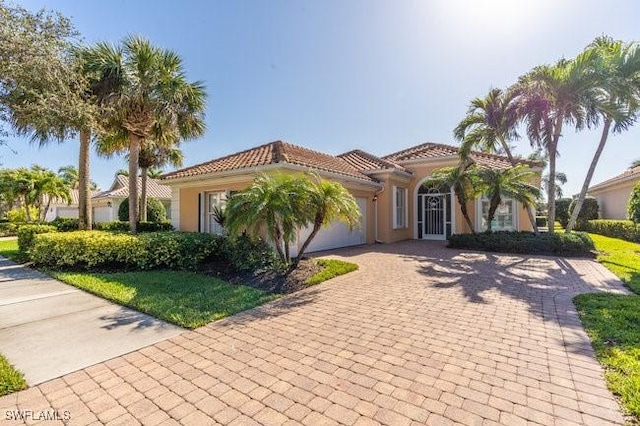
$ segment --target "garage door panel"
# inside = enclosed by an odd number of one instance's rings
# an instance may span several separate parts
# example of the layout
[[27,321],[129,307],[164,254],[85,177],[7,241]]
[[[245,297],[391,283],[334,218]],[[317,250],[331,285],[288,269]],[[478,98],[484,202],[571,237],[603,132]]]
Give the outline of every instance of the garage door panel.
[[[352,230],[344,223],[339,221],[333,222],[320,230],[308,247],[307,252],[312,252],[363,244],[366,244],[366,212],[367,198],[357,198],[356,200],[361,212],[361,218],[360,225]],[[313,227],[310,227],[300,231],[298,240],[300,245],[302,245],[311,232]]]

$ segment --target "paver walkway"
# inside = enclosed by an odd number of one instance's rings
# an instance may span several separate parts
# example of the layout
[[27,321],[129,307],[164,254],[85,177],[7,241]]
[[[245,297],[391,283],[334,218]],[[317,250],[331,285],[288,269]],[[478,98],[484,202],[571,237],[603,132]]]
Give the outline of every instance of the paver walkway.
[[0,256],[0,353],[6,356],[17,368],[23,372],[28,383],[34,385],[121,355],[182,333],[184,329],[130,309],[114,304],[51,278],[43,274],[7,260]]
[[216,424],[247,425],[260,424],[351,425],[470,424],[541,425],[620,424],[623,420],[616,402],[606,388],[599,364],[595,361],[589,341],[581,327],[570,297],[578,293],[599,290],[625,292],[620,282],[601,266],[590,260],[484,254],[443,249],[442,244],[412,241],[397,244],[341,250],[332,255],[358,263],[360,270],[292,296],[66,376],[0,399],[0,408],[42,410],[51,407],[71,413],[71,424],[105,423],[110,424]]

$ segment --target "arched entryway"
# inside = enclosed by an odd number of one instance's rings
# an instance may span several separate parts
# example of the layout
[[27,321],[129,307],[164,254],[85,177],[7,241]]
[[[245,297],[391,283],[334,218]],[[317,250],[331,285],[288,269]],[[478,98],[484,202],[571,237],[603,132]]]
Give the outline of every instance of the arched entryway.
[[430,240],[444,240],[449,238],[453,232],[455,221],[455,214],[453,208],[453,195],[450,188],[431,186],[420,184],[417,189],[416,198],[416,216],[417,220],[416,227],[416,238]]

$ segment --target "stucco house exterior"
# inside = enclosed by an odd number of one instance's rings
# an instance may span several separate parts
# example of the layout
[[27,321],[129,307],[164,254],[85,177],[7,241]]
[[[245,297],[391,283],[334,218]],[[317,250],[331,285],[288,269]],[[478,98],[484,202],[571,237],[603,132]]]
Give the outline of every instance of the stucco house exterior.
[[[70,202],[57,198],[53,199],[45,216],[45,221],[50,222],[57,218],[78,218],[79,214],[79,192],[77,188],[70,191],[71,198]],[[98,191],[95,191],[91,194],[95,195]]]
[[[320,231],[309,247],[309,252],[361,244],[388,243],[409,239],[445,240],[453,233],[462,233],[470,231],[464,222],[458,202],[450,189],[428,188],[422,184],[437,169],[458,164],[458,147],[434,143],[424,143],[380,158],[358,149],[334,156],[281,141],[275,141],[256,147],[162,175],[163,183],[171,187],[171,216],[173,226],[178,230],[220,233],[221,229],[212,216],[213,206],[222,206],[229,194],[246,188],[258,173],[277,171],[282,172],[315,172],[324,178],[341,182],[356,199],[362,213],[361,226],[351,233],[343,223],[334,223]],[[514,200],[506,200],[498,210],[494,230],[532,230],[526,211]],[[507,158],[499,155],[473,152],[472,160],[484,167],[503,168],[512,167]],[[487,200],[479,199],[469,203],[468,207],[477,230],[483,230],[488,204]],[[293,254],[304,241],[311,229],[301,229],[292,250]],[[541,172],[539,163],[521,159],[521,162]]]
[[599,208],[599,216],[603,219],[617,219],[621,220],[627,218],[627,205],[633,188],[640,180],[640,165],[626,170],[619,175],[592,186],[588,190],[588,194],[596,198]]
[[[93,195],[92,200],[92,215],[94,223],[100,223],[118,220],[118,210],[121,202],[129,198],[128,177],[120,175],[116,175],[112,184],[108,190],[99,192]],[[155,198],[161,201],[167,211],[167,218],[170,219],[171,207],[171,188],[163,184],[157,179],[147,178],[147,198]],[[141,187],[141,178],[137,177],[138,193],[140,193]]]

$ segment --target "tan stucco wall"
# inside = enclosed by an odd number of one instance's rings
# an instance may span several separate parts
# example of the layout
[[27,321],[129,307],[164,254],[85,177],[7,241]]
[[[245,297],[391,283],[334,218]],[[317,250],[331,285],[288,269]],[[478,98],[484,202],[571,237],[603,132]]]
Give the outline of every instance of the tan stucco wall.
[[620,184],[603,189],[602,190],[592,191],[588,194],[595,197],[598,203],[599,209],[599,216],[603,219],[626,219],[627,215],[627,204],[633,188],[640,180],[640,179],[620,183]]

